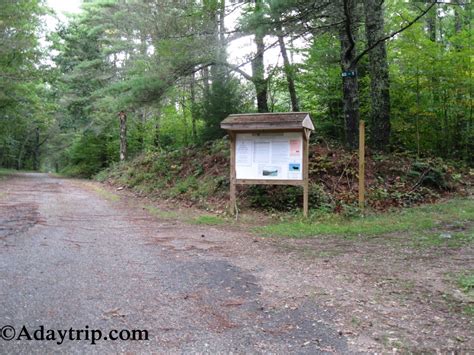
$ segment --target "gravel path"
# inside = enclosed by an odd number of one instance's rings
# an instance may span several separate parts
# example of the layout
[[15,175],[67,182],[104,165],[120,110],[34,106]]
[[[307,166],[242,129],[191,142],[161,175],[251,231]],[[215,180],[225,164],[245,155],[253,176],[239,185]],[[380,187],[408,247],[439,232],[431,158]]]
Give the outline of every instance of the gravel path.
[[234,232],[223,232],[211,227],[197,227],[170,220],[161,220],[136,207],[110,201],[76,181],[54,178],[44,174],[19,174],[0,182],[0,325],[5,338],[12,334],[4,325],[14,326],[18,337],[24,324],[31,335],[42,326],[46,330],[89,330],[89,339],[93,328],[102,331],[104,337],[111,330],[148,330],[149,339],[140,341],[98,340],[93,346],[90,340],[71,340],[66,338],[61,345],[56,331],[56,341],[18,340],[0,340],[0,353],[84,353],[136,352],[207,353],[347,353],[347,342],[331,321],[332,313],[308,299],[293,307],[275,293],[269,298],[261,277],[268,271],[265,266],[243,269],[233,248],[245,238]]

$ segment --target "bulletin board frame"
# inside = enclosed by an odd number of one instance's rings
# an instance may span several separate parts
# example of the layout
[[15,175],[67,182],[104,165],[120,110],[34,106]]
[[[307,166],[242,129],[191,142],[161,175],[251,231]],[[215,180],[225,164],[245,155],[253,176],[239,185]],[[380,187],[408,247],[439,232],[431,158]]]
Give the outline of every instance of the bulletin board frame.
[[[236,189],[237,185],[280,185],[301,186],[303,189],[303,215],[307,218],[309,207],[309,142],[311,133],[314,127],[308,114],[304,113],[302,117],[306,117],[303,125],[293,125],[292,127],[281,126],[273,129],[271,124],[266,123],[262,125],[248,124],[248,128],[245,123],[239,125],[245,129],[234,129],[225,124],[225,119],[221,125],[222,128],[227,129],[230,143],[230,212],[233,216],[238,212],[236,196]],[[238,134],[283,133],[288,132],[296,132],[300,134],[302,139],[302,179],[276,179],[262,178],[256,179],[252,178],[248,179],[237,178],[236,169],[236,140]],[[310,123],[307,123],[308,118]]]

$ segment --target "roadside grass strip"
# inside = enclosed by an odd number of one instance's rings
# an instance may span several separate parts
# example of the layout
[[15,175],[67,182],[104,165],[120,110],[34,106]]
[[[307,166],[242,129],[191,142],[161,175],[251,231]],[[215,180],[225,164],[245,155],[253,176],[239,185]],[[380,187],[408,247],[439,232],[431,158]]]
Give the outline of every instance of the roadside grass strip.
[[[397,232],[417,232],[429,230],[446,225],[453,226],[467,224],[474,221],[474,200],[468,198],[460,199],[459,198],[436,204],[410,208],[394,212],[353,217],[344,217],[332,214],[325,214],[306,220],[299,218],[293,218],[277,223],[255,228],[256,232],[264,236],[280,236],[294,238],[302,238],[323,235],[362,236],[371,236],[387,234]],[[466,232],[472,235],[472,230]]]

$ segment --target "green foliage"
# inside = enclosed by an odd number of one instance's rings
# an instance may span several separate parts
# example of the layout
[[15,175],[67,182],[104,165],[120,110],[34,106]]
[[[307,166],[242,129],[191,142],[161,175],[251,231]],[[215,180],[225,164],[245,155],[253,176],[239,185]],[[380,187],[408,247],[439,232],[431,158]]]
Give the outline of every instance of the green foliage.
[[205,147],[197,148],[161,150],[157,152],[150,152],[138,157],[130,163],[122,164],[115,164],[104,172],[98,173],[97,178],[102,181],[108,179],[134,189],[139,192],[156,194],[162,197],[188,201],[205,207],[209,198],[221,198],[227,193],[228,185],[228,174],[216,175],[213,171],[216,159],[220,159],[219,164],[225,163],[223,172],[227,172],[228,156],[228,143],[223,139],[210,143]]
[[90,177],[96,174],[106,166],[106,141],[104,135],[97,135],[93,132],[87,131],[75,137],[72,144],[67,150],[65,154],[69,160],[65,162],[65,166],[61,171],[62,174],[71,176]]
[[[468,7],[459,7],[440,6],[447,14],[439,19],[436,41],[431,38],[422,21],[403,33],[390,47],[390,58],[392,109],[392,125],[394,133],[394,143],[397,149],[414,151],[420,155],[430,154],[450,158],[457,157],[472,163],[473,140],[472,109],[470,102],[472,94],[472,75],[468,58],[472,55],[472,31],[469,25],[472,15]],[[400,16],[413,16],[408,7],[401,11]],[[458,13],[462,23],[457,26],[454,12]]]
[[237,79],[227,75],[222,75],[219,81],[213,83],[208,96],[204,96],[204,101],[201,108],[200,116],[203,117],[205,124],[205,128],[202,133],[202,137],[203,141],[207,141],[220,138],[226,133],[220,128],[220,122],[230,114],[238,112],[246,112],[249,108],[245,97],[246,93],[241,87]]
[[423,186],[413,189],[406,190],[405,183],[398,188],[394,186],[390,188],[381,187],[377,188],[371,188],[368,192],[367,198],[370,204],[377,206],[378,202],[383,203],[387,201],[396,201],[396,205],[405,207],[412,206],[428,201],[436,201],[440,196],[438,193],[429,188]]
[[[223,133],[219,126],[220,121],[230,113],[247,109],[246,90],[241,88],[240,82],[227,72],[221,70],[219,79],[213,77],[210,94],[202,93],[193,69],[204,62],[214,60],[208,56],[214,52],[215,37],[205,36],[201,39],[193,38],[190,33],[208,30],[209,24],[200,5],[192,3],[169,3],[165,10],[157,3],[101,1],[93,1],[84,4],[82,13],[72,19],[68,26],[64,26],[51,36],[55,49],[59,52],[54,59],[60,71],[60,79],[55,84],[60,95],[61,113],[60,125],[63,135],[74,141],[72,148],[63,150],[59,157],[54,158],[61,168],[76,175],[87,176],[96,171],[97,166],[107,166],[118,160],[119,135],[117,113],[123,110],[127,115],[127,134],[128,156],[132,157],[146,152],[164,149],[169,150],[221,137]],[[96,136],[102,136],[107,145],[80,146],[88,144],[90,140],[75,138],[77,130],[81,131],[92,130]],[[77,155],[90,155],[93,161],[89,165],[78,160]],[[207,3],[202,6],[209,11]],[[62,143],[52,142],[56,146]]]
[[[279,186],[257,185],[251,185],[248,192],[249,200],[251,206],[257,208],[262,209],[284,211],[290,211],[298,209],[302,206],[303,196],[303,192],[302,187],[294,186]],[[330,198],[320,185],[312,183],[309,189],[309,204],[312,206],[331,206]]]
[[308,48],[304,52],[306,59],[299,69],[300,71],[297,82],[302,109],[311,112],[315,120],[316,127],[318,127],[317,133],[329,138],[336,139],[342,141],[344,137],[344,123],[342,109],[342,98],[340,74],[340,66],[338,62],[339,54],[339,44],[336,35],[328,33],[323,35]]
[[54,109],[50,88],[45,82],[50,75],[49,70],[39,62],[44,59],[39,43],[42,27],[41,16],[47,12],[41,1],[33,0],[24,0],[20,1],[4,1],[0,2],[0,75],[0,166],[9,167],[35,169],[39,168],[39,153],[44,141],[54,130],[54,121],[51,114]]
[[[185,148],[171,148],[145,153],[126,163],[115,163],[104,172],[100,172],[96,177],[101,181],[107,180],[121,186],[127,186],[140,193],[180,201],[205,208],[224,209],[228,203],[229,181],[229,143],[227,139],[220,139],[208,143],[203,146],[193,146]],[[469,169],[455,167],[439,159],[414,159],[398,154],[367,156],[367,202],[369,210],[385,211],[399,207],[406,207],[438,201],[442,195],[452,194],[456,191],[463,194],[469,191],[472,185]],[[316,150],[311,150],[310,180],[309,199],[311,214],[314,218],[335,213],[342,218],[349,218],[359,216],[361,212],[357,207],[357,160],[352,152],[336,147],[329,149],[323,145],[315,145]],[[297,213],[301,210],[303,195],[302,188],[293,186],[271,186],[251,185],[238,188],[239,204],[244,210],[251,207],[261,210]],[[441,176],[434,175],[438,180],[446,183],[447,189],[441,184],[433,184],[430,179],[423,183],[423,178],[432,169],[439,171]],[[422,166],[424,170],[415,174]]]
[[447,189],[448,185],[445,178],[446,172],[442,170],[443,168],[442,166],[434,165],[429,164],[429,162],[415,162],[412,167],[408,174],[418,179],[419,184],[427,186],[431,186],[435,187],[439,189]]
[[[42,17],[47,11],[40,0],[23,0],[14,2],[4,1],[0,6],[0,161],[0,166],[63,171],[67,174],[88,177],[117,162],[119,154],[119,111],[127,114],[127,142],[129,159],[155,154],[166,157],[167,167],[158,167],[162,179],[153,183],[155,187],[173,185],[171,196],[185,195],[197,200],[228,187],[228,179],[222,175],[209,177],[199,161],[190,163],[192,168],[181,166],[167,170],[173,159],[180,159],[179,153],[171,153],[186,147],[197,149],[224,135],[219,122],[229,114],[255,111],[255,73],[241,76],[245,61],[251,63],[255,53],[251,54],[235,67],[224,63],[233,59],[227,43],[240,34],[256,34],[265,37],[265,43],[278,34],[283,35],[292,63],[284,70],[281,61],[264,68],[253,68],[268,86],[270,111],[290,111],[287,72],[294,77],[301,110],[312,113],[319,141],[344,141],[345,137],[342,99],[340,21],[337,2],[316,9],[311,1],[264,0],[242,6],[221,0],[203,1],[131,1],[97,0],[84,2],[81,12],[46,36],[52,44],[47,50],[40,47],[39,39],[43,34]],[[428,15],[387,42],[390,77],[392,149],[398,152],[410,152],[420,158],[434,156],[473,163],[474,129],[472,114],[472,15],[471,4],[438,4]],[[393,205],[405,206],[436,198],[440,194],[451,190],[455,179],[439,159],[422,159],[400,175],[400,181],[385,187],[380,180],[367,191],[374,202],[393,200]],[[299,188],[252,188],[252,206],[290,210],[301,203]],[[386,33],[399,29],[400,25],[419,14],[419,6],[393,0],[384,2]],[[358,61],[357,69],[361,118],[369,117],[371,109],[367,56]],[[340,202],[329,201],[326,188],[314,186],[310,198],[312,204],[351,213],[351,196],[338,195]],[[122,179],[145,190],[152,188],[144,182],[152,179],[149,171]],[[315,157],[311,172],[314,176],[334,168],[329,161]],[[355,37],[358,54],[366,47],[362,13],[356,16],[361,25]],[[225,13],[237,13],[242,9],[236,33],[222,17]],[[342,174],[349,186],[356,175],[356,168],[349,166]],[[436,21],[435,32],[425,24],[429,18]],[[371,136],[372,124],[369,119],[367,137]],[[203,176],[209,179],[204,183],[194,183]],[[178,173],[177,187],[170,182]],[[47,56],[55,63],[49,67]]]
[[191,190],[195,190],[197,188],[198,184],[196,179],[194,176],[190,176],[182,180],[178,181],[172,189],[170,189],[169,196],[171,197],[175,197],[179,195],[183,194]]

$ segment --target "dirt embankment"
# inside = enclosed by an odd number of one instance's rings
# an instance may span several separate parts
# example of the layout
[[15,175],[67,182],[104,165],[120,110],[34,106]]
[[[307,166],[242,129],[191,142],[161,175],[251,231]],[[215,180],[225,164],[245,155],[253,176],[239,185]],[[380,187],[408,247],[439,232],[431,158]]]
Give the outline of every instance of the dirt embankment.
[[[119,186],[129,187],[141,195],[159,196],[166,199],[179,200],[181,204],[194,205],[215,210],[223,210],[228,200],[229,172],[229,148],[227,139],[213,141],[203,147],[195,147],[145,154],[134,159],[129,162],[111,167],[98,175],[98,179]],[[443,197],[454,195],[467,195],[472,188],[474,180],[474,170],[459,164],[446,162],[440,159],[417,159],[404,154],[376,154],[368,151],[366,159],[366,181],[367,201],[371,208],[382,211],[394,207],[405,207],[425,203],[432,203]],[[310,147],[310,206],[338,213],[350,212],[356,204],[358,193],[358,161],[357,154],[346,150],[339,146],[321,142],[313,142]],[[286,211],[298,208],[301,204],[301,192],[299,188],[284,186],[252,186],[238,188],[240,203],[251,207]]]

